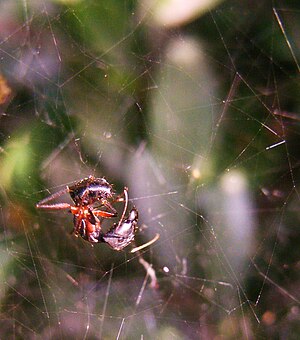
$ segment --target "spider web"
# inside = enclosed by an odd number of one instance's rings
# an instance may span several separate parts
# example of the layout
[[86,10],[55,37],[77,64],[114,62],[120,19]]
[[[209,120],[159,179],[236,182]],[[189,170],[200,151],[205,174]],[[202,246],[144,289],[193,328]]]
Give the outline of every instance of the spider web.
[[[0,268],[0,292],[1,306],[0,333],[2,338],[36,338],[131,339],[266,338],[296,338],[300,331],[299,262],[299,69],[300,7],[292,2],[263,2],[259,4],[238,1],[208,2],[207,7],[190,8],[188,3],[181,9],[181,2],[85,1],[24,1],[20,2],[2,1],[0,5],[0,108],[0,179],[1,245]],[[89,175],[104,176],[120,194],[125,186],[129,187],[130,207],[135,205],[139,212],[139,230],[134,245],[140,245],[160,235],[155,243],[135,253],[114,251],[103,244],[93,246],[72,234],[72,217],[66,212],[35,211],[35,202]],[[104,221],[103,227],[106,231],[118,219]],[[61,202],[70,202],[70,197],[63,196]],[[122,203],[116,207],[122,212]]]

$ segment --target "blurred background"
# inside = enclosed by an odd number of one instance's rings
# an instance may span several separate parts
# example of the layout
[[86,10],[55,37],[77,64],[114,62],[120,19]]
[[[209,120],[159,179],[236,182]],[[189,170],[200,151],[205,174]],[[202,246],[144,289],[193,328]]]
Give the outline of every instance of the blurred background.
[[[29,339],[208,339],[259,338],[296,339],[300,334],[300,250],[299,140],[300,3],[287,1],[147,0],[137,1],[30,0],[16,1],[2,0],[0,4],[0,329],[0,338]],[[160,234],[159,240],[139,253],[130,253],[131,246],[119,253],[102,244],[94,246],[71,234],[73,226],[72,215],[63,211],[36,211],[35,204],[41,199],[89,175],[104,176],[120,194],[125,186],[129,187],[130,207],[134,205],[139,209],[139,228],[135,244],[140,245]],[[104,230],[118,220],[103,222]],[[60,201],[71,203],[66,194]]]

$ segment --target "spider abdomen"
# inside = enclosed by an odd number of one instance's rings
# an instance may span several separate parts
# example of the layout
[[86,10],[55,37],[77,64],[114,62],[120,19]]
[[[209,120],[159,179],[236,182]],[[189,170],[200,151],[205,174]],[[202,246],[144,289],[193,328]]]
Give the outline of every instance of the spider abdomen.
[[90,205],[97,202],[101,202],[101,200],[106,200],[114,196],[113,190],[111,185],[103,178],[96,178],[92,176],[88,176],[90,177],[84,179],[69,187],[69,193],[72,199],[76,205]]

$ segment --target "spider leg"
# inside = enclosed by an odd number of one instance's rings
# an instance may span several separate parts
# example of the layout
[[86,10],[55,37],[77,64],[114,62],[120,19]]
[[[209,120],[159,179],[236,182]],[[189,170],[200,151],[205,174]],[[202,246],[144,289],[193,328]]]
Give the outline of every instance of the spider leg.
[[92,243],[97,243],[99,242],[98,239],[101,232],[101,228],[100,221],[97,216],[96,217],[92,211],[90,211],[90,215],[89,219],[86,220],[86,226],[87,236],[87,240]]
[[[85,240],[91,243],[98,243],[98,239],[97,238],[99,235],[99,231],[96,225],[92,224],[92,223],[85,219],[80,219],[80,223],[75,227],[73,233],[76,235],[74,236],[79,236],[79,235]],[[76,228],[78,228],[77,232],[76,229]]]
[[81,213],[80,208],[77,208],[77,212],[76,214],[76,209],[72,207],[74,209],[70,210],[74,213],[74,225],[73,232],[72,232],[76,237],[80,236],[85,240],[91,243],[96,243],[100,242],[98,241],[99,235],[101,231],[100,220],[95,216],[91,210],[82,212]]
[[71,205],[67,203],[58,203],[49,205],[45,204],[42,204],[42,205],[38,203],[37,205],[36,203],[36,208],[40,209],[55,210],[61,210],[70,209],[71,207]]
[[[102,202],[103,205],[110,210],[110,212],[106,211],[98,210],[93,210],[93,213],[94,215],[106,218],[116,217],[117,215],[117,213],[116,209],[112,206],[110,202],[105,200],[105,201]],[[120,195],[115,199],[111,202],[123,202],[125,198],[125,203],[121,220],[123,219],[127,209],[128,203],[128,189],[125,187],[123,192],[122,195]]]
[[71,206],[70,204],[66,203],[47,204],[46,203],[51,201],[61,196],[69,191],[69,188],[67,187],[63,189],[43,199],[36,204],[36,208],[40,209],[57,210],[69,209]]
[[[124,186],[123,193],[117,196],[112,202],[124,202],[124,199],[126,199],[126,197],[125,197],[127,193],[128,192],[128,188],[126,186],[125,188]],[[128,200],[128,194],[127,196],[127,200]],[[126,194],[125,193],[126,191]]]
[[77,215],[74,215],[73,219],[74,227],[71,233],[72,234],[74,234],[77,238],[80,234],[81,237],[85,238],[86,230],[85,221]]
[[103,201],[103,205],[107,208],[112,212],[112,216],[110,217],[117,216],[117,212],[115,208],[111,205],[111,203],[107,201]]
[[94,216],[106,218],[111,218],[116,216],[118,214],[114,213],[111,213],[106,211],[98,210],[93,210],[93,212],[92,212]]

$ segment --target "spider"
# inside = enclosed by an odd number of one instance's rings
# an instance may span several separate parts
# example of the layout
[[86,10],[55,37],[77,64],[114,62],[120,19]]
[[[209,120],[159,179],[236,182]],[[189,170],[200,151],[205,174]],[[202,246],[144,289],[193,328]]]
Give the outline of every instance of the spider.
[[[36,208],[50,210],[63,210],[68,209],[73,215],[74,228],[72,233],[76,236],[80,236],[87,241],[91,243],[96,243],[101,242],[106,243],[115,250],[120,251],[128,245],[134,240],[135,233],[137,229],[138,211],[134,206],[126,219],[125,216],[128,205],[128,189],[125,187],[122,195],[116,197],[111,185],[107,182],[105,178],[96,178],[92,175],[77,182],[73,185],[65,188],[45,198],[36,204]],[[106,233],[102,233],[101,224],[102,219],[116,217],[117,213],[116,209],[112,206],[112,202],[124,202],[124,206],[122,215],[118,223],[115,223]],[[69,192],[74,205],[67,203],[59,203],[49,204],[49,202]],[[99,209],[103,206],[105,210]]]

